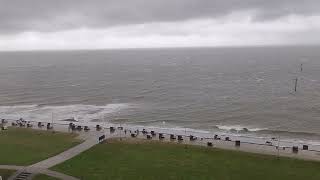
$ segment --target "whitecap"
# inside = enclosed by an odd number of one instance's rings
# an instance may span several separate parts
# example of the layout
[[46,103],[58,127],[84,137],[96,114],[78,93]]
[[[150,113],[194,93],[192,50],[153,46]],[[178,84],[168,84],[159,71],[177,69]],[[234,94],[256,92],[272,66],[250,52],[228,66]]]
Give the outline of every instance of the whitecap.
[[258,78],[256,78],[257,83],[258,82],[260,82],[264,81],[264,79]]
[[55,121],[65,120],[66,119],[74,118],[79,121],[84,122],[88,122],[94,119],[101,119],[107,116],[118,115],[114,113],[120,112],[121,110],[129,108],[132,104],[123,104],[119,103],[119,104],[96,105],[92,105],[76,104],[72,105],[52,106],[25,105],[21,106],[20,105],[16,106],[0,106],[0,117],[7,119],[16,119],[23,118],[27,120],[34,121],[51,121],[53,117]]
[[268,128],[259,128],[247,127],[239,125],[228,125],[230,126],[224,125],[216,125],[217,128],[221,130],[232,131],[244,131],[255,132],[265,130]]

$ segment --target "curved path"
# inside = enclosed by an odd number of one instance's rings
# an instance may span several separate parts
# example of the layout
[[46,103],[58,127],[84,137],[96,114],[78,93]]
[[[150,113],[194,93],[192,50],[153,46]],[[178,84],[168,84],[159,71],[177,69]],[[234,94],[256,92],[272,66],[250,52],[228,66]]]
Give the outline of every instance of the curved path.
[[59,154],[55,156],[42,161],[32,165],[27,168],[31,168],[36,169],[38,168],[47,169],[63,162],[69,159],[70,159],[84,151],[89,149],[98,143],[97,139],[89,139],[84,142],[78,145]]
[[55,156],[39,162],[35,164],[28,166],[3,165],[0,165],[0,169],[6,169],[17,170],[17,172],[12,175],[8,180],[14,180],[22,173],[32,173],[25,179],[31,179],[34,175],[39,174],[43,174],[65,180],[78,180],[77,178],[70,176],[54,171],[48,169],[67,160],[72,158],[85,151],[89,149],[100,142],[98,142],[97,134],[88,136],[81,138],[86,140],[82,143],[63,152]]

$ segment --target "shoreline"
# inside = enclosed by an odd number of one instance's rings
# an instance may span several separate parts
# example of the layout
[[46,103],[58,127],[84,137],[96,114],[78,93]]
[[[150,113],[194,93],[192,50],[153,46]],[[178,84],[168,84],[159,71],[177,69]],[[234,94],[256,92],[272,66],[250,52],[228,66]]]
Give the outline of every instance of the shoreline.
[[[179,144],[193,145],[212,148],[241,151],[245,152],[270,155],[316,161],[320,161],[320,146],[309,145],[305,144],[284,142],[280,141],[279,146],[281,148],[277,148],[278,144],[278,139],[270,140],[269,138],[254,140],[251,138],[221,134],[216,134],[216,139],[213,134],[209,134],[186,131],[180,131],[169,129],[154,128],[131,126],[124,125],[122,126],[111,124],[103,124],[95,123],[96,125],[100,125],[102,129],[100,131],[96,130],[96,127],[87,123],[71,122],[78,126],[87,126],[91,129],[87,131],[71,130],[67,121],[66,124],[56,123],[53,124],[54,129],[48,130],[49,131],[67,132],[72,133],[77,133],[80,138],[87,137],[99,139],[97,138],[105,134],[107,140],[121,138],[142,140],[145,139],[146,141],[169,142]],[[45,126],[40,128],[37,125],[38,121],[33,121],[29,123],[32,124],[32,129],[47,130]],[[173,140],[169,138],[172,133],[177,138],[178,134],[184,139],[179,141],[178,139]],[[6,124],[10,126],[13,121],[9,120]],[[308,150],[303,150],[304,145],[308,145]],[[297,147],[297,151],[294,153],[293,146]],[[190,136],[196,137],[196,140],[191,140]],[[266,139],[272,144],[265,144]],[[159,137],[159,133],[163,135],[163,139]],[[155,135],[150,134],[152,130]],[[115,130],[110,130],[112,126]],[[136,137],[131,137],[133,133]],[[213,146],[208,146],[210,142]],[[49,122],[43,122],[44,125]],[[237,142],[241,144],[236,145]],[[27,128],[26,126],[21,128]]]
[[[247,131],[227,130],[216,128],[218,129],[197,129],[173,126],[169,127],[164,126],[144,125],[120,123],[113,123],[102,121],[79,121],[57,120],[53,121],[47,120],[33,120],[28,122],[38,123],[39,122],[55,124],[61,126],[67,126],[72,123],[83,126],[96,127],[94,126],[99,125],[105,127],[115,126],[113,127],[122,126],[132,130],[141,129],[139,130],[146,129],[160,131],[164,133],[177,133],[183,135],[186,133],[190,135],[200,136],[206,138],[212,138],[216,134],[222,137],[227,137],[225,136],[233,137],[233,139],[239,139],[248,143],[265,144],[265,142],[274,139],[281,139],[281,145],[286,146],[291,146],[293,145],[298,146],[307,145],[317,151],[320,151],[320,134],[300,132],[275,131],[266,129],[262,129],[259,131]],[[314,138],[299,137],[299,134],[306,134]],[[4,119],[11,122],[18,121],[15,119]],[[273,133],[262,133],[265,131],[275,132]],[[292,136],[297,132],[298,136]],[[284,135],[283,133],[292,134],[290,135]]]
[[[163,131],[178,132],[180,133],[186,131],[199,136],[212,136],[216,134],[223,136],[239,137],[245,141],[257,143],[261,144],[273,138],[277,139],[280,137],[282,143],[293,144],[298,145],[307,144],[314,147],[315,150],[320,150],[320,133],[317,131],[310,131],[304,128],[300,129],[294,128],[279,128],[272,126],[260,124],[240,123],[242,121],[247,121],[244,119],[239,119],[238,123],[223,123],[215,122],[202,124],[200,119],[198,123],[192,121],[181,124],[181,122],[172,120],[144,119],[147,117],[142,117],[141,120],[134,116],[130,120],[130,115],[126,117],[126,111],[131,111],[140,106],[134,103],[113,103],[109,104],[100,105],[80,104],[69,104],[54,106],[45,104],[41,105],[37,104],[6,106],[2,106],[2,112],[0,118],[12,121],[14,121],[22,117],[24,119],[31,122],[36,122],[40,121],[45,122],[50,122],[56,124],[63,124],[67,125],[71,122],[89,126],[94,126],[98,124],[105,126],[118,126],[122,124],[127,127],[132,129],[136,128],[141,129],[145,128]],[[124,114],[123,118],[117,118],[120,114]],[[72,112],[74,111],[79,112],[79,113]]]

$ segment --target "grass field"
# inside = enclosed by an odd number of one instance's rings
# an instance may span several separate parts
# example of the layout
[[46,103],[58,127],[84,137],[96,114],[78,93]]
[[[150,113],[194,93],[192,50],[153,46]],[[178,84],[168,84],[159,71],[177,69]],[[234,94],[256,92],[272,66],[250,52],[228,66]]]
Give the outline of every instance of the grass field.
[[7,165],[29,165],[45,159],[49,157],[53,156],[81,142],[81,140],[76,139],[74,134],[58,133],[57,132],[53,133],[48,131],[44,131],[28,129],[24,128],[11,128],[5,131],[0,131],[0,146],[1,144],[0,153],[0,164]]
[[40,175],[36,175],[32,180],[60,180],[54,177],[46,176],[48,175],[38,174]]
[[85,180],[103,180],[110,179],[125,180],[129,179],[142,180],[166,180],[170,179],[175,180],[257,180],[320,180],[320,163],[286,158],[277,159],[276,157],[270,156],[223,150],[209,148],[169,144],[149,143],[133,143],[113,141],[106,144],[101,144],[64,163],[53,168],[53,169],[79,178]]
[[8,177],[16,171],[12,170],[8,170],[0,169],[0,175],[3,179],[4,180],[8,178]]

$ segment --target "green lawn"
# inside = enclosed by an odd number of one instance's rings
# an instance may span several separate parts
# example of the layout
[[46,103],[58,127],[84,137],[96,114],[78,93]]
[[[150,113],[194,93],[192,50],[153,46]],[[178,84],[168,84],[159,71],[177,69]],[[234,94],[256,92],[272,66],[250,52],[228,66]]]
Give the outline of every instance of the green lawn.
[[38,174],[40,175],[36,175],[32,180],[60,180],[54,177],[46,176],[48,175]]
[[3,180],[5,180],[16,171],[14,170],[10,170],[0,169],[0,176],[1,176]]
[[77,136],[74,134],[61,133],[28,129],[24,128],[9,128],[9,130],[4,131],[0,131],[0,164],[7,165],[29,165],[45,159],[49,157],[53,156],[81,142],[80,140],[75,138]]
[[188,146],[172,144],[146,143],[130,143],[114,141],[106,144],[100,144],[72,159],[67,161],[62,164],[55,167],[53,169],[70,175],[78,177],[83,180],[105,180],[109,179],[124,180],[130,179],[139,180],[241,180],[320,180],[320,163],[287,158],[280,158],[280,160],[273,156],[253,154],[202,147]]

